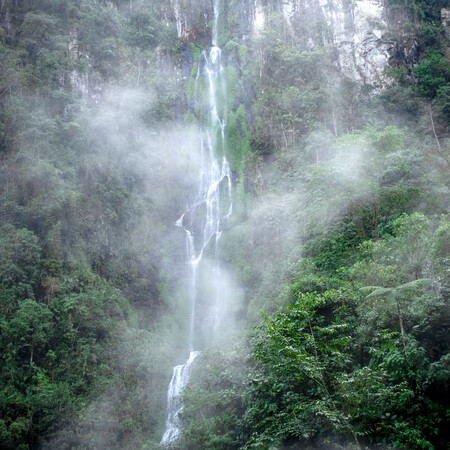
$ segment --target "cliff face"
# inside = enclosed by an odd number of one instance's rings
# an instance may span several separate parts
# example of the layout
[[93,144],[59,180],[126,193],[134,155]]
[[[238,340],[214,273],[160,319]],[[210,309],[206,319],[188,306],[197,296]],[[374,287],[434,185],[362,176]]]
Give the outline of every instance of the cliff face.
[[[354,2],[347,0],[307,0],[303,2],[296,0],[290,0],[282,4],[283,15],[291,34],[296,34],[296,18],[305,16],[320,29],[320,33],[311,35],[308,40],[309,47],[313,48],[317,45],[328,45],[333,47],[335,56],[334,61],[337,68],[345,75],[356,81],[360,81],[364,83],[375,83],[379,78],[391,55],[391,44],[386,34],[387,28],[386,11],[383,0],[358,0]],[[255,33],[260,33],[264,28],[266,18],[261,0],[256,0],[254,19],[252,28]]]
[[[307,20],[315,29],[308,37],[308,46],[312,49],[319,45],[331,46],[334,50],[334,64],[342,74],[356,81],[372,84],[377,82],[383,70],[394,52],[392,43],[387,34],[387,12],[384,0],[288,0],[282,3],[273,2],[269,8],[267,0],[236,0],[223,3],[222,7],[226,12],[226,28],[242,42],[261,33],[269,26],[271,12],[275,10],[282,11],[288,32],[295,36],[300,29],[299,22]],[[205,0],[171,0],[172,18],[177,24],[178,36],[185,41],[208,40],[213,12],[212,3]]]
[[[216,3],[220,6],[221,19],[218,44],[222,47],[233,38],[245,45],[254,37],[269,29],[273,10],[281,12],[284,19],[287,32],[296,38],[301,37],[308,48],[312,50],[325,46],[332,49],[333,63],[340,74],[353,80],[367,84],[376,84],[389,61],[398,57],[399,53],[405,53],[404,49],[398,49],[398,44],[393,43],[387,32],[388,26],[387,11],[383,0],[288,0],[284,2],[268,2],[264,0],[229,0]],[[183,44],[193,43],[199,47],[208,47],[211,43],[212,24],[214,13],[214,2],[210,0],[172,0],[162,8],[161,14],[168,25],[176,25],[177,35]],[[182,77],[188,78],[193,64],[193,59],[188,46],[181,46],[183,64]],[[86,76],[73,72],[72,83],[75,89],[84,95],[88,90]],[[76,33],[74,33],[72,53],[77,53],[78,45]],[[409,59],[411,48],[406,51]],[[74,54],[75,59],[81,57]]]
[[375,83],[388,62],[390,45],[385,38],[387,24],[385,18],[385,10],[383,6],[383,0],[361,0],[354,2],[347,0],[319,0],[320,7],[330,30],[331,37],[330,44],[335,45],[338,66],[343,73],[355,80],[359,80],[365,83]]

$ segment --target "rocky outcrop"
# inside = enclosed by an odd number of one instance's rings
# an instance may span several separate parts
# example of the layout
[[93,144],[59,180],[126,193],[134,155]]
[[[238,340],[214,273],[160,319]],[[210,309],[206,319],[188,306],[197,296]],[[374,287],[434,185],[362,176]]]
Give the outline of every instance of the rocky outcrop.
[[[315,31],[310,34],[308,41],[310,48],[325,45],[331,45],[334,50],[334,62],[340,72],[354,80],[372,84],[377,82],[389,60],[392,47],[386,35],[387,29],[386,11],[383,0],[288,0],[283,2],[281,7],[289,32],[293,34],[297,33],[296,25],[303,19],[311,22],[311,28],[314,22]],[[253,30],[257,33],[264,29],[264,21],[262,0],[256,0]]]
[[383,4],[383,0],[358,0],[354,2],[346,0],[319,0],[321,8],[332,36],[330,43],[335,46],[338,66],[343,73],[353,79],[368,83],[375,83],[379,78],[383,70],[388,63],[390,45],[384,37],[387,26]]
[[177,28],[178,37],[182,39],[185,42],[192,41],[196,41],[199,39],[207,39],[211,34],[210,24],[213,18],[213,13],[212,2],[207,0],[170,0],[170,4],[173,16],[170,19],[175,21]]

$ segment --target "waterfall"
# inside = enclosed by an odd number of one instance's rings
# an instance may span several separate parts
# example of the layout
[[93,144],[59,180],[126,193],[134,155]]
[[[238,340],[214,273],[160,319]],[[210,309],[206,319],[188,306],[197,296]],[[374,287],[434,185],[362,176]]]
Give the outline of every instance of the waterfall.
[[180,433],[181,423],[179,415],[183,407],[180,396],[189,379],[192,364],[201,351],[195,350],[198,294],[198,270],[205,255],[212,261],[211,278],[216,285],[214,298],[210,299],[212,314],[208,323],[211,335],[217,329],[222,319],[220,313],[221,291],[218,281],[220,271],[218,254],[220,238],[225,225],[233,210],[231,187],[231,170],[226,158],[225,143],[226,125],[225,121],[227,109],[225,80],[221,50],[217,45],[219,10],[218,0],[216,0],[214,6],[214,17],[212,47],[208,52],[202,51],[199,57],[195,92],[201,95],[199,88],[201,80],[206,80],[207,92],[207,103],[198,101],[198,118],[200,123],[198,137],[201,159],[198,181],[198,190],[195,200],[174,224],[185,231],[187,259],[190,269],[190,312],[188,334],[186,338],[189,357],[185,363],[174,367],[167,394],[168,404],[166,428],[160,444],[165,445],[175,441]]

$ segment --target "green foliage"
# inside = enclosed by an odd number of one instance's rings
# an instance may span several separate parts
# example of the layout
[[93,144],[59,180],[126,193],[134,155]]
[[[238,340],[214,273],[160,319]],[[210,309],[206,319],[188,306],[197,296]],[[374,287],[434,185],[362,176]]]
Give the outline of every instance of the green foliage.
[[241,440],[240,418],[244,410],[243,402],[243,393],[245,386],[246,369],[243,360],[245,356],[241,348],[227,353],[216,351],[212,351],[201,354],[196,362],[190,381],[184,395],[185,407],[182,414],[182,420],[184,424],[183,436],[180,442],[176,444],[176,448],[191,449],[197,448],[228,449],[237,448]]
[[159,19],[156,8],[152,12],[147,9],[141,9],[135,12],[131,17],[128,24],[129,30],[126,35],[131,45],[143,48],[154,47],[162,44],[169,49],[175,44],[176,32],[173,25],[168,26]]
[[[236,177],[233,192],[235,212],[222,239],[220,253],[246,287],[247,324],[259,323],[260,308],[268,314],[255,332],[251,359],[243,348],[227,352],[211,350],[201,353],[185,394],[184,431],[179,448],[352,448],[443,448],[448,438],[449,363],[448,336],[449,255],[447,125],[450,101],[446,35],[439,18],[444,1],[391,1],[393,43],[417,42],[418,63],[415,67],[398,52],[386,75],[393,84],[381,92],[345,79],[335,70],[333,52],[323,42],[329,31],[323,17],[302,4],[287,24],[279,1],[265,4],[266,28],[256,37],[242,38],[237,12],[243,2],[220,2],[219,44],[224,47],[228,107],[226,151]],[[1,5],[0,136],[1,169],[0,180],[0,349],[0,448],[125,448],[157,447],[164,423],[165,395],[174,353],[172,344],[182,330],[174,293],[181,288],[168,272],[178,251],[177,238],[166,231],[182,207],[185,169],[168,181],[164,168],[174,160],[160,155],[166,135],[159,127],[182,115],[186,100],[178,88],[180,76],[170,69],[179,64],[186,45],[190,45],[194,62],[185,98],[189,104],[194,100],[200,46],[178,42],[166,1],[37,0],[32,2],[5,0]],[[144,108],[127,110],[125,98],[115,92],[115,103],[100,108],[108,99],[106,83],[142,88],[147,98]],[[186,123],[204,120],[187,111]],[[179,135],[170,151],[177,152]]]
[[[334,311],[323,315],[339,324],[339,329],[332,326],[316,330],[313,319],[322,308],[333,303],[332,299],[337,297],[326,293],[325,298],[316,294],[300,295],[293,309],[267,322],[264,339],[257,342],[254,354],[266,363],[277,379],[291,377],[297,382],[309,377],[320,385],[322,381],[320,370],[327,376],[322,380],[331,383],[326,392],[335,392],[333,399],[338,411],[345,416],[356,435],[367,436],[371,434],[368,430],[377,430],[378,440],[383,436],[395,445],[417,448],[434,448],[430,442],[435,440],[435,435],[442,433],[441,418],[435,422],[434,418],[443,413],[440,405],[434,401],[432,374],[427,356],[431,350],[420,337],[427,321],[439,321],[434,314],[445,309],[445,304],[433,285],[431,279],[416,279],[425,272],[430,276],[440,273],[441,268],[433,267],[427,257],[433,246],[437,245],[439,232],[432,238],[429,223],[422,214],[400,217],[393,225],[395,236],[375,242],[368,258],[366,246],[363,251],[364,259],[352,271],[352,278],[359,277],[365,284],[366,300],[359,306],[350,300],[334,301]],[[365,361],[368,366],[351,371],[358,357],[358,345],[370,347],[371,359]],[[316,343],[309,351],[307,346],[313,336],[317,343],[325,330],[329,345],[333,344],[333,359],[326,359],[325,348]],[[333,341],[338,335],[336,330],[341,330],[351,343],[351,334],[366,336],[370,343],[347,345],[344,341]],[[398,331],[398,339],[376,337],[372,333],[379,327]],[[373,287],[366,285],[372,282],[370,276],[389,284],[414,278],[397,287]],[[332,361],[349,361],[353,359],[353,363],[340,368],[328,366]],[[414,398],[416,403],[410,417],[404,415]],[[417,430],[412,421],[422,423],[422,436]],[[445,358],[448,347],[444,346],[438,358]],[[424,392],[428,393],[428,400],[416,401]],[[332,383],[330,377],[337,372],[342,374]],[[387,259],[391,264],[398,260],[398,267],[386,266]],[[304,310],[305,306],[313,307],[313,313]],[[363,273],[360,268],[365,265],[371,265]],[[291,362],[282,362],[286,354]],[[340,299],[346,297],[341,290]],[[350,428],[342,427],[344,431],[349,432]],[[341,342],[341,350],[335,342]],[[377,262],[382,269],[376,269]],[[268,430],[275,430],[269,424]],[[421,270],[416,266],[419,261]],[[314,399],[310,394],[308,400]],[[298,286],[308,286],[303,283]]]
[[[5,313],[1,321],[1,345],[4,350],[1,365],[2,378],[0,395],[2,399],[2,415],[4,431],[0,439],[4,448],[14,448],[21,443],[33,445],[41,440],[43,435],[53,428],[61,419],[68,420],[87,397],[91,388],[106,374],[107,364],[111,364],[110,354],[105,353],[105,344],[111,341],[113,335],[118,332],[114,329],[130,307],[127,301],[106,285],[102,287],[102,291],[93,290],[67,297],[57,297],[45,305],[29,299],[2,299],[2,309]],[[26,427],[17,427],[22,422]]]
[[405,3],[401,0],[392,0],[392,6],[396,9],[404,10],[407,13],[413,15],[414,19],[424,19],[428,21],[435,20],[440,18],[440,10],[446,6],[445,0],[426,1],[427,0],[413,0]]
[[[230,387],[234,382],[241,386],[232,396],[246,410],[235,409],[230,427],[238,441],[224,439],[220,409],[228,410],[228,404],[217,409],[219,378],[225,369],[218,370],[210,382],[189,389],[185,406],[197,418],[186,430],[191,447],[201,446],[202,439],[212,448],[279,448],[295,443],[303,447],[352,448],[441,448],[445,440],[447,388],[443,388],[450,374],[446,369],[449,347],[444,331],[448,322],[447,306],[448,292],[447,248],[446,241],[448,220],[434,232],[429,220],[421,213],[401,216],[392,222],[391,232],[376,240],[366,242],[355,251],[356,263],[339,274],[345,281],[327,275],[316,260],[303,260],[291,268],[293,274],[288,280],[287,309],[272,316],[264,316],[264,323],[256,329],[253,344],[254,365],[250,365],[243,380],[239,377],[227,379]],[[227,356],[223,355],[215,364],[225,364]],[[385,146],[383,138],[382,149],[394,148],[400,143]]]
[[353,267],[354,277],[370,285],[378,285],[391,286],[415,281],[422,277],[431,276],[431,253],[432,243],[429,220],[423,215],[419,213],[415,213],[409,216],[404,215],[393,221],[393,230],[394,236],[386,236],[386,239],[375,242],[368,242],[363,245],[364,251],[370,254],[373,258],[361,261]]
[[[307,208],[311,211],[311,217],[308,221],[308,241],[306,245],[306,255],[316,257],[319,268],[332,272],[354,262],[358,251],[358,246],[368,238],[377,238],[391,231],[395,219],[404,211],[412,210],[418,197],[417,185],[424,169],[419,154],[404,148],[404,133],[396,127],[387,127],[381,131],[369,127],[363,131],[341,136],[337,141],[334,151],[328,150],[332,156],[329,160],[311,167],[307,176],[309,180]],[[344,207],[341,202],[343,195],[346,199]],[[324,227],[318,228],[317,223],[323,223]],[[329,225],[329,217],[334,218]],[[322,150],[316,149],[319,155]],[[320,145],[314,141],[313,145]]]
[[[172,365],[174,334],[169,337],[170,323],[158,330],[156,324],[171,307],[173,290],[158,291],[158,284],[173,282],[161,266],[170,262],[173,245],[162,238],[171,211],[156,202],[148,184],[147,162],[140,167],[126,155],[142,156],[144,145],[131,121],[151,136],[145,143],[145,149],[156,148],[155,135],[148,130],[174,118],[173,106],[176,96],[170,76],[154,64],[157,57],[170,58],[178,44],[174,25],[168,26],[160,20],[164,10],[155,2],[140,2],[130,15],[129,5],[91,0],[85,2],[61,1],[7,2],[1,8],[0,52],[3,58],[0,73],[0,149],[2,161],[0,179],[0,309],[1,313],[0,448],[82,447],[137,448],[150,439],[159,439],[164,418],[167,369]],[[130,112],[129,86],[144,90],[147,102]],[[108,83],[122,86],[112,107]],[[104,422],[116,424],[104,433]],[[171,185],[169,197],[179,197]],[[108,111],[114,111],[114,117],[108,124]]]
[[40,273],[40,250],[37,238],[32,231],[25,229],[17,230],[11,225],[6,224],[1,228],[0,247],[0,286],[4,289],[10,289],[15,292],[17,296],[33,298],[34,296],[33,291],[39,279]]
[[[397,45],[385,86],[361,86],[332,70],[333,54],[323,41],[327,26],[303,4],[286,22],[280,2],[268,2],[265,8],[265,26],[251,42],[251,56],[244,73],[253,90],[251,110],[245,101],[246,115],[252,117],[250,141],[243,172],[247,198],[243,223],[234,223],[221,240],[223,258],[237,270],[247,290],[247,322],[254,325],[261,308],[267,315],[254,334],[253,349],[254,359],[243,382],[239,371],[240,391],[228,380],[232,396],[244,409],[233,409],[226,427],[220,409],[230,411],[229,402],[221,403],[220,374],[190,386],[185,397],[186,418],[185,448],[444,448],[447,439],[448,365],[448,301],[449,285],[447,231],[448,189],[442,175],[446,173],[448,84],[445,32],[440,23],[440,9],[446,5],[440,1],[389,2],[389,31]],[[240,141],[249,137],[234,107],[228,119],[229,147],[240,148]],[[238,42],[230,41],[225,48],[232,60],[242,64]],[[418,65],[404,50],[417,42]],[[230,153],[234,169],[243,160]],[[222,354],[215,363],[219,368],[228,357]],[[445,215],[438,227],[440,213]]]
[[426,97],[434,99],[444,87],[450,85],[450,66],[449,62],[445,57],[445,56],[435,51],[433,51],[424,57],[419,65],[415,67],[414,72],[418,79],[418,88],[420,93]]
[[223,48],[225,52],[229,55],[233,55],[233,57],[238,59],[238,63],[240,67],[245,67],[245,64],[248,51],[248,47],[245,45],[240,44],[235,40],[230,40]]
[[[255,40],[255,46],[254,57],[250,64],[250,69],[255,90],[258,94],[254,101],[254,112],[255,116],[254,131],[252,139],[254,151],[260,154],[268,154],[271,150],[271,141],[278,146],[288,147],[298,142],[300,137],[310,132],[318,126],[328,105],[325,90],[326,81],[324,77],[324,70],[328,67],[329,61],[326,48],[320,47],[311,51],[306,44],[283,39],[282,34],[283,24],[279,23],[279,28],[271,27]],[[282,20],[278,15],[276,20]]]
[[226,142],[227,156],[232,170],[240,174],[242,173],[243,165],[246,155],[248,155],[250,151],[250,133],[246,126],[245,107],[242,103],[234,114],[231,110],[227,116],[227,132],[225,142]]
[[285,440],[292,436],[298,439],[308,439],[316,434],[323,427],[329,427],[343,433],[354,435],[354,431],[349,424],[347,418],[337,409],[331,387],[335,382],[332,377],[346,368],[349,361],[346,348],[349,341],[348,326],[342,319],[330,322],[326,317],[330,308],[339,301],[339,291],[328,291],[322,295],[312,294],[300,295],[295,305],[289,308],[288,312],[278,314],[273,320],[267,319],[260,338],[256,339],[255,358],[263,363],[263,370],[266,374],[265,381],[259,383],[253,393],[253,403],[249,418],[254,423],[260,423],[250,441],[251,446],[267,445],[274,436],[279,440]]

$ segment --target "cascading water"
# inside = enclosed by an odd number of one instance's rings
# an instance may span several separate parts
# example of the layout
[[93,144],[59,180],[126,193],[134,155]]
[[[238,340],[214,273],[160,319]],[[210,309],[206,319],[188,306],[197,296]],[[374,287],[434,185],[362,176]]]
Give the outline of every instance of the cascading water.
[[[187,337],[189,356],[185,364],[176,366],[173,371],[167,394],[168,400],[168,407],[165,432],[161,441],[163,445],[170,444],[179,436],[181,424],[179,415],[183,407],[180,396],[189,379],[192,363],[200,352],[195,350],[198,292],[198,270],[206,254],[212,260],[211,277],[216,283],[215,298],[211,299],[212,317],[207,321],[212,335],[221,322],[219,275],[218,244],[226,222],[232,213],[231,174],[225,151],[226,113],[226,89],[221,49],[217,45],[219,6],[216,0],[214,6],[214,17],[212,47],[208,53],[203,51],[199,57],[196,81],[196,93],[202,95],[198,87],[205,84],[200,81],[206,80],[207,101],[198,100],[198,117],[201,124],[199,131],[199,144],[201,152],[201,160],[197,196],[194,202],[181,216],[176,225],[185,231],[188,262],[190,266],[190,296],[191,308],[189,320],[189,331]],[[202,121],[205,111],[207,119]]]

